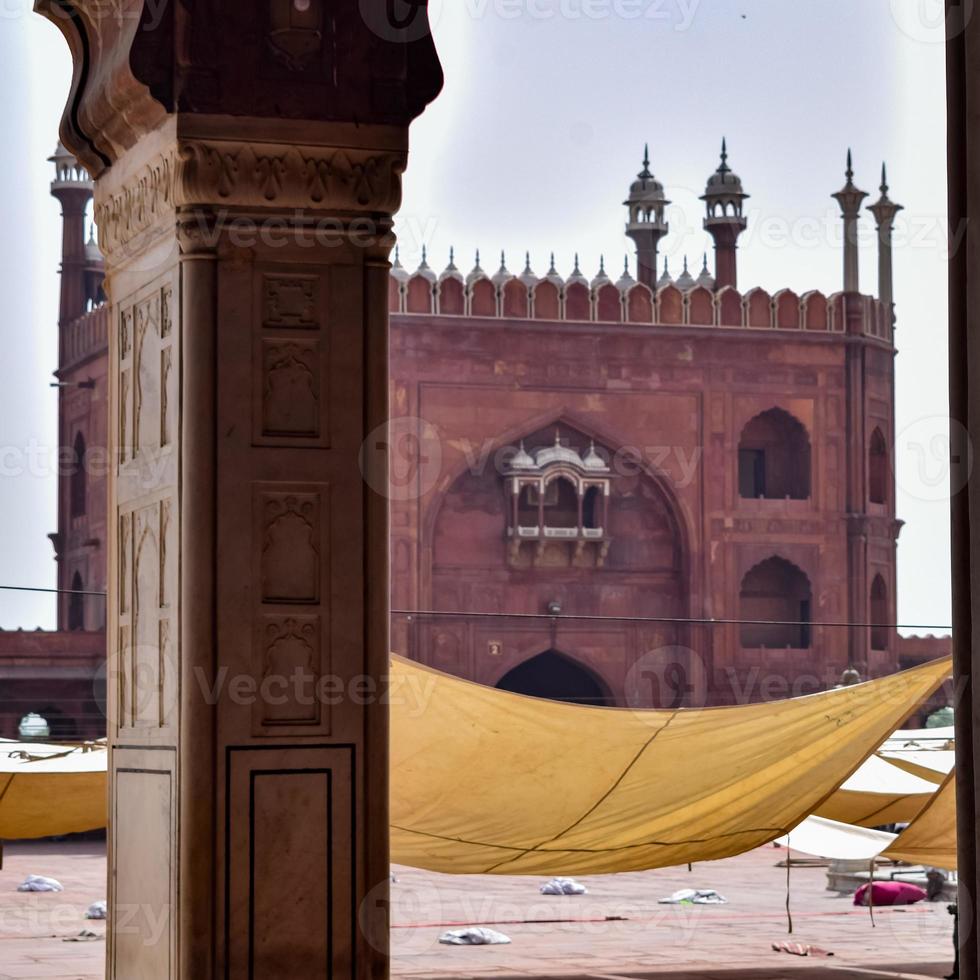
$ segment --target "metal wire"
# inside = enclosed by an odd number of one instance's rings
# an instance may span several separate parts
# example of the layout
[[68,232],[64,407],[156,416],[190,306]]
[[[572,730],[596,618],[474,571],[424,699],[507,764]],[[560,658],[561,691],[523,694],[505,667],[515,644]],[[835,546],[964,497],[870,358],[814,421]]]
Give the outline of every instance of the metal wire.
[[[740,625],[805,626],[835,628],[874,628],[945,631],[951,632],[952,627],[947,625],[871,623],[863,622],[857,623],[805,620],[770,620],[725,618],[613,616],[561,613],[496,613],[426,610],[412,610],[392,609],[391,614],[404,616],[538,620],[556,621],[561,620],[616,622],[662,623],[684,625]],[[0,591],[34,592],[52,594],[80,595],[107,598],[107,592],[99,591],[0,585]]]

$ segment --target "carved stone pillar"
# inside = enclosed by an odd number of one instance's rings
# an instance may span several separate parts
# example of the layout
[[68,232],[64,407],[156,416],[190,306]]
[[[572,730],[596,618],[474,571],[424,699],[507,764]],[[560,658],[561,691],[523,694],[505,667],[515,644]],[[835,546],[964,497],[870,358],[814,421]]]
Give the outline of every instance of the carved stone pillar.
[[[387,666],[387,507],[362,478],[362,443],[387,417],[387,270],[410,121],[437,92],[441,80],[422,6],[397,29],[363,20],[357,3],[297,0],[156,5],[131,0],[38,5],[64,31],[75,59],[75,79],[61,138],[95,176],[96,219],[113,303],[110,348],[111,414],[109,669],[110,802],[108,978],[383,977],[387,971],[387,728],[382,697]],[[384,441],[372,439],[365,461],[384,473]]]

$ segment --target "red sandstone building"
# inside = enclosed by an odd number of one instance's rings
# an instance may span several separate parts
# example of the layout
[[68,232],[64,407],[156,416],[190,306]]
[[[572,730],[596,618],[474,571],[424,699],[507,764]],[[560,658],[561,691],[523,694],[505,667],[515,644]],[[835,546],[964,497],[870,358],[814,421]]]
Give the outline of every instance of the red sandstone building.
[[[851,178],[837,195],[845,226],[843,290],[832,295],[738,288],[736,242],[746,226],[745,192],[723,149],[721,163],[706,183],[704,226],[715,242],[715,274],[658,276],[658,244],[668,232],[665,191],[645,162],[627,197],[627,234],[636,246],[636,274],[561,277],[552,264],[545,275],[476,268],[464,277],[452,263],[438,276],[424,262],[411,276],[397,262],[391,276],[392,530],[392,648],[444,671],[526,693],[620,706],[702,704],[781,697],[834,685],[849,666],[863,676],[881,675],[948,651],[949,638],[902,638],[894,631],[898,522],[889,449],[894,445],[894,363],[890,229],[899,206],[889,200],[883,175],[880,199],[869,209],[879,229],[879,297],[857,292],[856,226],[864,197]],[[52,193],[61,202],[64,222],[58,383],[61,389],[58,445],[70,447],[58,493],[58,632],[0,631],[0,736],[10,737],[28,710],[48,717],[55,737],[94,737],[104,733],[105,606],[106,572],[107,369],[109,316],[101,294],[102,262],[84,224],[92,183],[70,154],[58,147]],[[301,296],[280,297],[287,337],[269,371],[269,383],[290,392],[289,431],[316,412]]]

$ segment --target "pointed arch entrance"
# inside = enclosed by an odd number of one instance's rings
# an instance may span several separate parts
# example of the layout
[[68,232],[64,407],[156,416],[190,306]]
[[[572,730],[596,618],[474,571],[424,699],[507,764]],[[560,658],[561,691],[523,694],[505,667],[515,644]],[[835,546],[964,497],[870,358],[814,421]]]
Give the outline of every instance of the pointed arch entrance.
[[599,676],[575,660],[554,649],[550,649],[521,663],[506,673],[495,685],[498,689],[528,696],[578,704],[608,706],[614,704],[614,700]]

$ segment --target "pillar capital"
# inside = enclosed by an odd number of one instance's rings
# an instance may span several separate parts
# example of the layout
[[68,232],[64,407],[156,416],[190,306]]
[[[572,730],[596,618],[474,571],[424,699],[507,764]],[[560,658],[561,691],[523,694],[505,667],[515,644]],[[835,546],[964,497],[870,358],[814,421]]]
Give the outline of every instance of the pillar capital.
[[440,91],[443,77],[429,29],[425,2],[395,5],[352,0],[327,5],[327,0],[266,0],[245,4],[232,0],[209,0],[193,4],[179,0],[36,0],[35,10],[54,23],[65,36],[74,60],[73,81],[61,127],[62,142],[96,178],[146,133],[158,128],[168,115],[256,117],[270,119],[406,127]]

